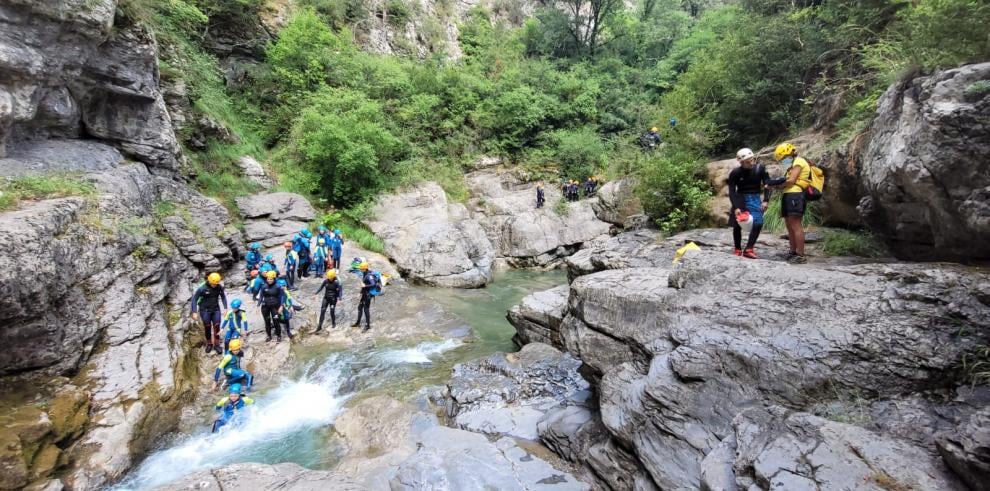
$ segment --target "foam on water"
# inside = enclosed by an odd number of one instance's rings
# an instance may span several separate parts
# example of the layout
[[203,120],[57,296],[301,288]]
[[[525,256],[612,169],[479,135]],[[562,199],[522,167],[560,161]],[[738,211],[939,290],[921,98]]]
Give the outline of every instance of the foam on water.
[[424,342],[412,348],[404,349],[392,349],[381,352],[378,356],[381,360],[388,363],[399,364],[403,363],[410,364],[428,364],[432,363],[431,357],[456,348],[462,345],[461,341],[457,339],[448,339],[438,342]]
[[247,414],[247,424],[236,427],[236,431],[223,431],[218,434],[210,434],[208,429],[203,432],[192,435],[172,447],[149,456],[136,471],[116,489],[122,490],[131,489],[146,489],[164,484],[201,469],[227,464],[244,460],[245,450],[269,445],[295,432],[312,429],[332,424],[348,397],[337,394],[341,384],[342,362],[338,357],[331,357],[311,374],[299,380],[290,381],[256,399],[256,403]]

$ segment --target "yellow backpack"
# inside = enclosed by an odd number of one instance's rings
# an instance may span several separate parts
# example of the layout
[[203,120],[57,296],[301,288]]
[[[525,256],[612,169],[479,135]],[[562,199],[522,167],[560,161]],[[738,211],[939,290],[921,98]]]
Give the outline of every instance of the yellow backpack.
[[805,197],[807,201],[817,201],[823,198],[825,179],[823,170],[805,159],[809,167],[809,179],[799,179],[797,184],[804,189]]

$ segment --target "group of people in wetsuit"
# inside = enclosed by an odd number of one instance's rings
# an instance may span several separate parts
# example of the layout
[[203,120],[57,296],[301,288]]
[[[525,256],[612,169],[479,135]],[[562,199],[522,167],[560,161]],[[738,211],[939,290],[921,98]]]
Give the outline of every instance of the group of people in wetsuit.
[[[266,342],[281,342],[283,326],[289,338],[293,338],[290,321],[294,312],[305,308],[293,299],[291,291],[297,291],[299,282],[315,273],[323,279],[314,294],[324,293],[316,333],[322,332],[327,310],[330,311],[331,330],[337,326],[336,305],[343,297],[342,283],[338,275],[342,253],[343,239],[340,229],[331,231],[321,225],[313,248],[313,237],[308,228],[303,228],[289,241],[284,243],[284,258],[280,269],[273,254],[262,255],[261,244],[252,243],[245,257],[245,268],[249,280],[245,289],[260,309],[265,324]],[[243,300],[234,298],[228,306],[226,294],[220,273],[212,272],[193,294],[191,310],[193,318],[201,321],[204,329],[205,352],[223,354],[214,374],[213,390],[225,384],[229,391],[229,395],[216,403],[215,408],[220,414],[214,423],[213,431],[218,432],[240,409],[255,402],[245,395],[253,386],[253,375],[241,366],[244,344],[249,332]],[[362,332],[367,332],[371,326],[370,308],[373,298],[383,293],[383,275],[370,269],[369,263],[363,258],[355,258],[348,271],[359,275],[362,284],[357,320],[351,327],[359,327],[363,317],[365,324]]]
[[[570,201],[579,201],[582,189],[586,198],[594,196],[601,182],[599,178],[594,176],[589,176],[582,184],[575,180],[564,180],[561,186],[561,191],[565,200]],[[541,183],[537,188],[537,208],[542,208],[545,202],[544,191]]]

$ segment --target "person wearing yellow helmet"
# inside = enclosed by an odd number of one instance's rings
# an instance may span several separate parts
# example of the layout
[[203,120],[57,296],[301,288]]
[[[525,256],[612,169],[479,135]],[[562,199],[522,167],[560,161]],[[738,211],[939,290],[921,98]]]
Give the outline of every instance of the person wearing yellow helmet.
[[336,318],[335,311],[337,302],[343,298],[343,294],[342,285],[335,269],[328,269],[325,274],[325,278],[322,282],[320,287],[313,293],[316,295],[323,291],[324,295],[319,317],[318,326],[315,332],[321,332],[325,317],[325,314],[329,306],[330,311],[331,325],[331,329],[336,328]]
[[370,265],[366,261],[359,264],[358,269],[362,275],[362,284],[360,300],[358,307],[358,314],[356,322],[351,327],[359,327],[361,322],[362,314],[365,319],[365,326],[362,332],[367,332],[370,328],[370,305],[376,288],[380,291],[381,286],[379,278],[374,272],[370,270]]
[[205,349],[206,354],[214,351],[218,354],[222,353],[220,330],[222,314],[220,303],[222,302],[223,310],[227,310],[227,301],[220,273],[213,272],[208,275],[206,281],[197,288],[192,297],[191,313],[193,320],[200,319],[204,327]]
[[662,142],[662,138],[657,127],[654,126],[650,128],[649,132],[645,135],[642,136],[640,142],[641,146],[648,150],[652,150],[657,148]]
[[[803,188],[797,184],[801,181],[810,182],[811,174],[811,165],[803,158],[798,156],[798,152],[793,144],[786,142],[775,147],[774,158],[787,170],[783,183],[779,185],[783,191],[781,206],[781,214],[785,220],[790,248],[787,259],[790,264],[802,264],[806,262],[805,253],[805,239],[802,221],[806,210],[806,202]],[[773,183],[778,184],[779,180]]]
[[283,312],[283,306],[286,301],[286,291],[277,283],[277,273],[274,271],[269,271],[265,273],[265,283],[255,296],[255,300],[259,302],[261,306],[261,312],[265,323],[266,337],[266,341],[272,341],[273,330],[279,343],[281,340],[281,316]]
[[240,383],[244,384],[247,391],[251,389],[253,382],[253,375],[249,372],[241,368],[241,360],[243,356],[243,343],[242,339],[239,338],[230,340],[229,350],[222,359],[215,370],[213,386],[213,391],[219,387],[221,373],[226,376],[226,384],[231,385]]

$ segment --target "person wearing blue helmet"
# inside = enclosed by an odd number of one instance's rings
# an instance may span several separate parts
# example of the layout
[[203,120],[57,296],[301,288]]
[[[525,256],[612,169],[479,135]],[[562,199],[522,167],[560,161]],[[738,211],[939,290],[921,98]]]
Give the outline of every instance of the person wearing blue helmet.
[[333,236],[333,234],[326,226],[321,225],[318,230],[317,239],[318,244],[319,239],[323,239],[325,244],[329,244],[330,240]]
[[250,271],[257,269],[262,260],[261,247],[260,243],[252,243],[245,257],[245,272],[250,275]]
[[333,268],[339,269],[341,265],[340,263],[342,255],[343,240],[337,229],[332,235],[331,239],[327,244],[333,263],[332,265],[328,265],[328,269]]
[[294,310],[302,310],[302,306],[295,303],[290,292],[286,287],[286,280],[283,278],[279,278],[276,283],[285,290],[285,294],[281,312],[279,315],[279,321],[285,328],[287,335],[291,340],[294,336],[291,331],[291,327],[290,323]]
[[284,262],[285,270],[285,276],[283,277],[286,281],[289,290],[295,290],[295,281],[301,262],[300,255],[293,248],[292,242],[284,242],[285,256]]
[[212,427],[212,433],[216,433],[225,425],[232,421],[239,411],[243,410],[245,406],[254,404],[253,399],[242,395],[242,386],[236,383],[229,386],[229,396],[220,399],[214,406],[214,410],[220,413],[215,420]]
[[274,254],[268,253],[270,254],[266,254],[262,263],[259,268],[259,272],[262,277],[264,277],[266,272],[270,271],[274,271],[278,276],[279,270],[275,262]]
[[303,227],[300,231],[294,238],[293,249],[299,254],[299,266],[297,270],[297,274],[299,278],[307,277],[311,263],[311,242],[312,235],[308,228]]
[[248,322],[246,318],[246,312],[241,310],[242,302],[239,298],[235,298],[230,305],[230,309],[227,313],[221,326],[221,329],[224,333],[224,353],[229,352],[229,344],[232,339],[239,339],[248,335]]

